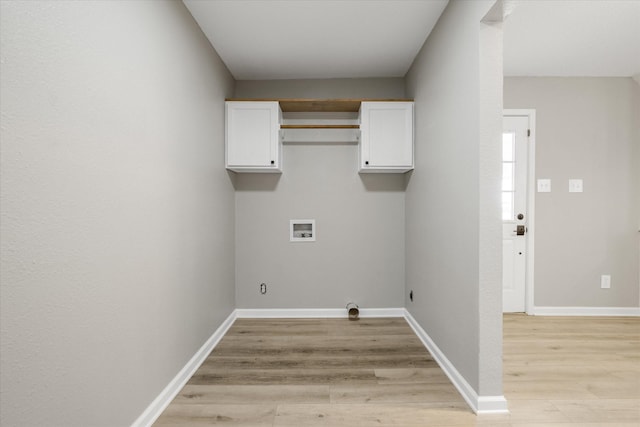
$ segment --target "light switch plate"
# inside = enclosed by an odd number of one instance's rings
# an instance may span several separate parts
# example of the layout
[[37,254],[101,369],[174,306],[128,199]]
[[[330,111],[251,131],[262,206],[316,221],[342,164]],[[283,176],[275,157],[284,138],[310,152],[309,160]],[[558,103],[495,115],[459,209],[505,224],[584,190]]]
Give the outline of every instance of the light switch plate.
[[583,180],[581,179],[570,179],[569,182],[569,192],[574,192],[572,193],[579,192],[583,192]]
[[549,179],[538,179],[537,182],[537,191],[540,192],[551,192],[551,180]]

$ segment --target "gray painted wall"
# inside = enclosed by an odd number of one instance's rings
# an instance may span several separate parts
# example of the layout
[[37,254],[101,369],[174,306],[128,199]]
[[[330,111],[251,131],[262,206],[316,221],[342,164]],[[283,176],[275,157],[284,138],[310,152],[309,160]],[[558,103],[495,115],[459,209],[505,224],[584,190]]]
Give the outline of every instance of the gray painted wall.
[[1,1],[0,26],[2,39],[1,66],[1,265],[0,325],[2,346],[0,424],[4,426],[129,426],[179,371],[234,308],[234,190],[224,167],[224,97],[232,95],[234,81],[180,1],[134,2],[69,2]]
[[[536,108],[536,178],[549,178],[552,182],[552,192],[535,194],[535,306],[624,307],[638,307],[640,290],[638,264],[640,211],[640,86],[630,78],[545,78],[505,77],[504,96],[505,108]],[[568,193],[568,181],[571,177],[584,179],[584,193]],[[611,289],[600,289],[601,274],[611,274]]]
[[403,78],[365,78],[353,79],[341,78],[339,79],[315,79],[293,80],[271,80],[267,81],[255,80],[240,80],[236,82],[235,97],[240,98],[298,98],[302,97],[324,99],[341,98],[386,98],[391,99],[404,97],[405,83]]
[[[282,175],[253,174],[236,174],[236,300],[239,308],[342,308],[350,301],[355,301],[363,308],[402,307],[404,286],[404,176],[400,174],[358,175],[357,145],[353,143],[320,144],[316,143],[285,144]],[[237,82],[235,97],[345,98],[352,97],[380,98],[384,97],[401,98],[405,95],[401,79],[338,79],[328,80]],[[317,242],[289,242],[289,219],[316,219]],[[258,288],[261,282],[268,283],[267,295],[261,295]]]
[[499,144],[501,129],[501,29],[479,23],[495,2],[489,1],[475,2],[451,1],[406,76],[408,97],[415,97],[416,126],[415,131],[415,170],[408,180],[406,196],[406,290],[414,290],[414,301],[405,300],[407,308],[461,374],[479,395],[502,395],[501,352],[501,255],[499,198],[500,186],[500,159]]

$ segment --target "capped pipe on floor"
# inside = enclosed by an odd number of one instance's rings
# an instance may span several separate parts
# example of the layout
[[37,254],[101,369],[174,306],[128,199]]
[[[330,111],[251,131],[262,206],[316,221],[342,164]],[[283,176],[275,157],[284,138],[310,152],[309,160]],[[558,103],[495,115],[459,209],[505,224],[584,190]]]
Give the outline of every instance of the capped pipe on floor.
[[348,314],[349,321],[350,320],[358,320],[359,318],[359,308],[357,304],[353,302],[349,302],[346,307]]

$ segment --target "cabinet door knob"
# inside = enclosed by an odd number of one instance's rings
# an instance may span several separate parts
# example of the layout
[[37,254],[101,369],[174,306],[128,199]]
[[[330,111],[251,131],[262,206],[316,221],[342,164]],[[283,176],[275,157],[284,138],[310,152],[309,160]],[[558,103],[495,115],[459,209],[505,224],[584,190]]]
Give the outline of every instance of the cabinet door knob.
[[275,161],[273,160],[271,160],[271,165],[274,165],[275,163]]
[[369,165],[369,161],[365,161],[365,165]]

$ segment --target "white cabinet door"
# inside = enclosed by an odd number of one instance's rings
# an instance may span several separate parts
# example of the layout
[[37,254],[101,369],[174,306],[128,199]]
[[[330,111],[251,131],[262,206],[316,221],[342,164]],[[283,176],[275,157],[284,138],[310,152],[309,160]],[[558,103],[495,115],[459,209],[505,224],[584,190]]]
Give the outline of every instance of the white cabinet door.
[[279,136],[281,116],[281,112],[278,102],[265,101],[261,102],[237,101],[226,101],[226,168],[238,172],[281,172],[281,145]]
[[360,148],[360,172],[406,172],[413,169],[413,102],[362,102],[360,112],[361,141]]

